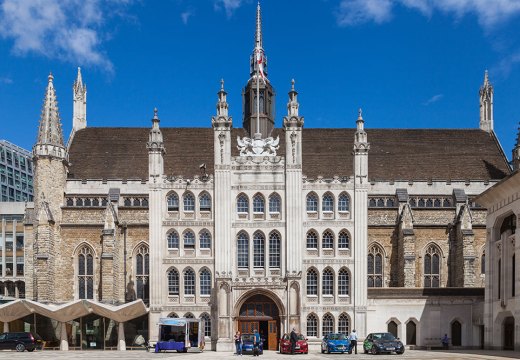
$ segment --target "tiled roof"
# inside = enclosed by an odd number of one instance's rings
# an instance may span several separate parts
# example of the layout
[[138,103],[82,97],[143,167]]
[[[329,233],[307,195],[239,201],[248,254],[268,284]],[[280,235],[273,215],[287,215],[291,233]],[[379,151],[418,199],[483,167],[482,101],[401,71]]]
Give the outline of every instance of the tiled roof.
[[[366,129],[371,147],[369,153],[369,178],[376,180],[467,180],[501,179],[510,173],[507,161],[494,135],[475,129]],[[148,153],[146,145],[150,128],[87,128],[76,132],[69,154],[70,166],[69,177],[79,179],[148,179]],[[352,149],[355,129],[310,129],[303,130],[303,174],[310,178],[340,176],[351,176],[353,172],[353,162]],[[208,175],[213,173],[214,161],[214,130],[210,128],[161,128],[166,151],[165,160],[165,174],[192,178],[200,173],[199,164],[206,163]],[[277,155],[285,155],[285,135],[282,129],[274,129],[272,137],[280,136],[280,148]],[[247,135],[242,128],[232,130],[232,155],[237,157],[236,137]]]

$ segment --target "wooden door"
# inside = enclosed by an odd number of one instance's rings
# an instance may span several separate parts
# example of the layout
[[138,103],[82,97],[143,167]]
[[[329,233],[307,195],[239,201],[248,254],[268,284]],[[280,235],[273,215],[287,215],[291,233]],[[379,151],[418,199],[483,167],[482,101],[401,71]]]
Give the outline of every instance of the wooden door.
[[242,334],[253,334],[255,329],[256,330],[259,331],[259,322],[257,321],[240,321],[239,324],[239,330],[241,333]]
[[277,340],[277,324],[276,320],[272,320],[268,321],[268,350],[277,350],[278,345]]

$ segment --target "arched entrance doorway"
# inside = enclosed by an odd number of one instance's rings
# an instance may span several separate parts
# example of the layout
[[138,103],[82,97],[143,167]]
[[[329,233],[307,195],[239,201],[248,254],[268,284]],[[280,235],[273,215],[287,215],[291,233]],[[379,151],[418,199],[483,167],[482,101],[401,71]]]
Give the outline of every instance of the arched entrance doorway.
[[451,327],[451,341],[453,346],[461,346],[462,344],[462,327],[461,323],[457,320],[456,320],[452,322]]
[[507,317],[504,319],[503,326],[503,330],[504,338],[503,336],[504,341],[503,346],[504,350],[514,350],[514,324],[515,322],[514,317]]
[[261,294],[256,294],[247,298],[241,305],[236,319],[238,323],[237,329],[243,334],[248,333],[253,333],[254,330],[258,330],[264,343],[264,349],[273,350],[277,350],[278,344],[278,340],[280,337],[280,311],[276,303],[268,296]]

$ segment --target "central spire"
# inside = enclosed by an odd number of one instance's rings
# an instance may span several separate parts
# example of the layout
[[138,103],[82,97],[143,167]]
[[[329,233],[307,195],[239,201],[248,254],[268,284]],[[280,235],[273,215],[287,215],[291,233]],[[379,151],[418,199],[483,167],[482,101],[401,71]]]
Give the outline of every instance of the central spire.
[[262,39],[261,20],[261,11],[260,2],[258,2],[257,9],[256,28],[255,44],[255,48],[260,49],[262,48]]
[[250,77],[257,77],[262,76],[266,82],[267,78],[267,58],[264,51],[263,46],[262,28],[261,11],[260,3],[259,1],[257,7],[256,22],[255,41],[255,45],[252,54],[250,58]]

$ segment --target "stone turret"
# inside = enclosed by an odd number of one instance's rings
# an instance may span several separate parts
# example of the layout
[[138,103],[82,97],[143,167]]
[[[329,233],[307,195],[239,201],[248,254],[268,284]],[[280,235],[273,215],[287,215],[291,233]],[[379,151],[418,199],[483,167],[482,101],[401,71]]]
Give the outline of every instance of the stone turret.
[[87,127],[86,111],[87,97],[87,87],[83,82],[81,72],[81,68],[78,67],[77,77],[73,85],[73,132],[80,130]]
[[149,133],[149,140],[147,144],[147,148],[149,153],[149,176],[151,182],[162,182],[162,177],[164,173],[164,156],[166,152],[164,146],[163,138],[162,133],[159,126],[160,121],[158,115],[158,111],[156,107],[154,110],[154,116],[152,120],[152,127]]
[[493,87],[489,81],[488,76],[488,72],[486,69],[484,78],[484,82],[480,89],[479,93],[480,99],[480,129],[488,132],[492,132],[494,128],[493,119],[493,96],[494,92]]

